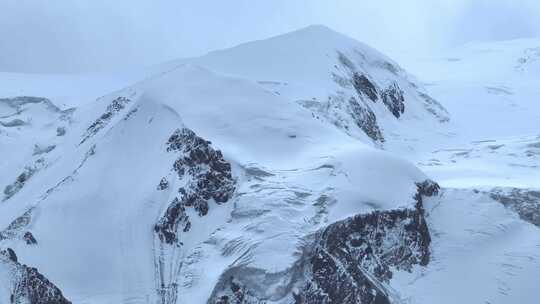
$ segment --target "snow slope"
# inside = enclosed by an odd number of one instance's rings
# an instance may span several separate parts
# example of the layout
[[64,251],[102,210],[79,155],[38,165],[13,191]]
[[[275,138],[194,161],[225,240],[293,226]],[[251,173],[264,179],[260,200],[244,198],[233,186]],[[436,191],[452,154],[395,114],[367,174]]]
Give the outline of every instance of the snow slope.
[[[415,184],[426,177],[412,165],[361,143],[312,117],[308,111],[245,80],[220,76],[202,68],[187,65],[101,98],[70,113],[66,134],[59,140],[53,129],[45,130],[56,146],[52,151],[18,160],[16,151],[11,150],[4,154],[8,161],[30,164],[39,157],[44,165],[27,179],[17,192],[0,205],[2,216],[0,225],[6,227],[19,216],[29,212],[31,219],[10,238],[3,240],[4,245],[13,248],[21,260],[36,267],[63,290],[66,297],[77,303],[143,303],[156,298],[155,255],[153,228],[158,218],[167,206],[167,196],[156,189],[161,178],[170,174],[175,156],[165,150],[166,142],[176,129],[187,127],[223,151],[226,160],[232,164],[238,188],[234,203],[210,209],[207,218],[191,214],[193,230],[183,240],[181,253],[172,255],[167,263],[179,263],[202,246],[210,246],[204,253],[214,262],[198,264],[180,269],[180,279],[189,269],[189,276],[205,277],[180,286],[178,301],[204,302],[218,278],[232,260],[247,252],[236,252],[226,259],[219,254],[221,247],[239,237],[246,238],[244,246],[254,242],[261,244],[252,254],[274,246],[272,242],[281,240],[293,249],[303,236],[318,229],[322,223],[335,221],[358,213],[375,209],[382,210],[411,205],[416,188]],[[276,269],[276,260],[286,267],[294,262],[293,251],[278,251],[269,260],[264,253],[251,262],[264,269]],[[249,172],[260,172],[273,176],[270,180],[260,184],[248,182]],[[29,230],[38,243],[30,246],[18,240]],[[323,195],[332,197],[332,206],[312,206]],[[233,212],[250,214],[260,212],[261,216],[249,217],[249,227],[244,227],[246,216],[230,217]],[[219,244],[207,245],[216,228],[222,234]],[[312,224],[304,224],[304,218],[323,217]],[[383,184],[393,184],[394,191],[388,192]],[[14,180],[17,176],[15,171],[5,179]],[[248,237],[255,224],[256,236]],[[276,235],[275,225],[281,228]]]
[[252,80],[274,93],[306,107],[319,119],[329,122],[348,134],[365,142],[380,144],[398,137],[432,133],[433,128],[444,128],[449,118],[445,109],[435,100],[430,97],[418,82],[395,62],[368,46],[324,26],[314,25],[294,32],[260,41],[251,42],[229,49],[212,52],[202,57],[178,60],[159,66],[155,70],[166,70],[185,63],[192,63],[219,72]]
[[[25,89],[20,94],[6,86],[0,92],[0,171],[0,303],[220,303],[536,303],[533,286],[540,271],[540,258],[538,177],[539,137],[536,78],[538,71],[534,40],[467,46],[444,58],[410,64],[430,91],[397,64],[371,48],[324,27],[314,26],[295,32],[194,58],[180,60],[129,76],[90,77],[3,75]],[[74,85],[70,88],[49,86],[60,79]]]
[[540,105],[537,101],[540,91],[538,84],[540,63],[537,51],[540,45],[540,39],[525,39],[509,41],[478,43],[473,43],[449,51],[437,58],[414,61],[408,64],[419,77],[426,80],[430,93],[444,104],[451,114],[454,127],[451,133],[442,140],[433,139],[430,147],[426,147],[424,154],[415,156],[424,171],[444,185],[455,187],[488,186],[540,187],[538,147]]

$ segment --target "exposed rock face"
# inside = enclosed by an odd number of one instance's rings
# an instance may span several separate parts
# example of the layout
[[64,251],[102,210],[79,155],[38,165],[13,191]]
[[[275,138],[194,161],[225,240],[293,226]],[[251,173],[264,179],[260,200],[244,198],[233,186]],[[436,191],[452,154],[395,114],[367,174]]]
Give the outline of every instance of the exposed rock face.
[[24,171],[20,174],[12,184],[6,186],[4,190],[4,201],[10,198],[15,194],[22,189],[27,180],[31,178],[32,176],[36,171],[33,167],[26,167]]
[[0,251],[0,263],[4,263],[8,265],[11,270],[13,285],[11,297],[11,303],[48,304],[70,304],[71,302],[64,297],[60,289],[41,274],[40,274],[36,268],[29,267],[19,262],[15,253],[13,250],[8,248],[9,249]]
[[421,196],[438,193],[432,190],[439,186],[430,185],[426,188],[418,187],[419,191],[415,197],[417,201],[416,208],[385,211],[377,211],[367,214],[358,215],[343,221],[332,224],[319,235],[315,244],[309,251],[307,270],[310,275],[300,292],[294,296],[296,303],[392,303],[392,298],[382,283],[388,283],[392,276],[392,270],[411,271],[414,265],[426,266],[429,262],[430,257],[429,246],[431,240],[427,225],[424,218],[424,213]]
[[225,286],[228,286],[228,290],[226,290],[223,294],[219,296],[215,302],[215,304],[264,304],[265,302],[260,300],[250,292],[246,286],[242,285],[242,283],[231,276],[225,283]]
[[353,85],[358,94],[368,97],[371,101],[376,102],[381,99],[391,113],[398,119],[402,113],[403,114],[405,110],[405,101],[404,94],[400,87],[395,82],[390,85],[387,89],[382,90],[378,89],[376,85],[372,82],[371,82],[367,76],[355,72],[353,76]]
[[7,200],[21,190],[29,179],[38,171],[45,166],[45,160],[42,158],[38,159],[32,166],[26,166],[24,170],[16,179],[12,184],[8,185],[4,188],[4,196],[3,201]]
[[11,261],[17,263],[18,261],[18,259],[15,253],[11,248],[7,248],[5,252],[4,253]]
[[440,190],[440,186],[435,182],[429,179],[415,185],[417,185],[418,192],[415,198],[418,200],[422,198],[418,196],[425,196],[429,197],[438,195]]
[[66,133],[66,128],[64,127],[58,127],[56,130],[56,136],[64,136]]
[[350,107],[352,112],[352,116],[358,127],[362,130],[372,139],[377,142],[384,142],[384,138],[380,129],[377,123],[377,119],[375,114],[367,107],[362,107],[354,97],[350,99]]
[[[361,214],[332,224],[313,236],[311,243],[305,247],[303,255],[299,261],[282,276],[274,278],[260,270],[247,269],[243,272],[237,269],[232,269],[225,273],[208,303],[230,304],[257,304],[272,300],[279,303],[314,304],[324,303],[377,304],[395,303],[393,296],[386,287],[393,275],[393,271],[411,271],[415,265],[426,266],[430,260],[429,246],[431,241],[430,233],[424,218],[423,197],[437,195],[439,191],[439,185],[429,180],[417,184],[416,203],[412,208],[372,212],[367,214]],[[279,298],[269,298],[268,294],[260,291],[261,282],[254,283],[255,279],[273,283],[285,281],[279,289],[285,294]],[[230,275],[235,272],[236,278]]]
[[169,184],[168,180],[164,177],[160,180],[160,182],[157,188],[159,190],[165,190],[169,188]]
[[32,209],[30,209],[10,223],[10,224],[7,228],[0,232],[0,241],[4,239],[12,239],[24,237],[25,230],[30,223],[32,219]]
[[[162,304],[176,304],[178,286],[177,277],[182,265],[182,249],[183,244],[181,235],[190,231],[192,223],[188,214],[188,209],[192,209],[201,217],[207,215],[210,207],[209,202],[213,201],[218,205],[227,202],[232,196],[235,190],[235,184],[231,171],[231,166],[223,157],[221,152],[212,148],[211,143],[199,137],[191,130],[184,128],[174,132],[167,141],[167,151],[177,153],[178,157],[174,163],[173,169],[177,176],[179,185],[178,194],[172,201],[154,227],[155,236],[159,249],[155,254],[157,279],[158,283],[157,290]],[[163,177],[158,186],[158,190],[162,191],[169,188],[171,183]]]
[[303,101],[298,101],[302,106],[316,113],[316,118],[322,117],[337,127],[350,134],[353,128],[357,127],[375,142],[384,143],[384,138],[378,125],[376,116],[369,106],[366,105],[364,99],[359,99],[353,96],[347,99],[344,95],[329,96],[327,101],[323,102]]
[[[363,55],[360,50],[348,55],[337,50],[337,63],[331,73],[331,78],[340,88],[328,96],[327,100],[318,100],[314,99],[297,101],[303,106],[311,110],[316,118],[323,118],[353,137],[358,137],[358,129],[367,135],[376,145],[380,146],[386,141],[380,126],[381,121],[376,117],[377,105],[380,101],[397,120],[406,112],[406,105],[408,98],[414,103],[420,102],[427,112],[431,114],[441,122],[445,122],[449,120],[447,111],[435,100],[425,93],[413,82],[409,80],[406,72],[399,67],[385,60],[370,60]],[[381,69],[386,77],[380,77]]]
[[494,188],[490,194],[491,198],[501,203],[505,206],[515,211],[520,217],[522,219],[540,227],[540,190],[511,188]]
[[399,118],[401,114],[403,114],[405,110],[405,103],[404,105],[405,100],[403,94],[403,92],[396,83],[394,83],[381,93],[382,99],[383,102],[396,118]]
[[37,241],[31,232],[27,231],[28,232],[25,232],[23,236],[23,240],[25,241],[27,245],[33,245],[37,244]]
[[362,94],[366,96],[375,103],[379,98],[379,96],[378,91],[374,84],[364,75],[358,73],[354,73],[353,78],[353,83],[354,87],[359,94]]
[[[185,128],[175,132],[169,139],[167,143],[167,152],[177,152],[181,155],[175,162],[173,168],[180,179],[189,178],[189,182],[178,190],[180,196],[175,198],[163,216],[155,226],[155,230],[161,240],[169,244],[175,243],[178,239],[176,234],[179,225],[183,226],[182,231],[187,232],[191,225],[185,211],[187,207],[195,209],[200,216],[206,215],[209,209],[208,201],[212,199],[218,204],[225,203],[232,195],[234,191],[234,182],[232,177],[230,164],[224,160],[221,152],[212,148],[211,143],[195,135],[193,131]],[[167,183],[162,179],[159,187],[166,187]]]
[[96,134],[107,125],[112,119],[115,116],[125,108],[132,101],[128,98],[124,97],[118,97],[111,102],[107,107],[105,112],[88,127],[86,133],[83,137],[82,141],[79,143],[82,144],[91,137]]
[[[338,60],[348,73],[341,76],[333,74],[334,80],[341,86],[346,89],[352,87],[357,95],[349,97],[349,105],[351,116],[356,125],[368,136],[375,142],[384,143],[385,139],[377,122],[377,118],[370,106],[363,100],[368,99],[375,103],[382,97],[385,104],[394,102],[391,98],[390,90],[388,93],[381,93],[377,86],[367,75],[360,73],[354,63],[342,53],[338,52]],[[396,108],[397,112],[403,113],[404,109],[404,102],[396,106],[392,105],[389,109]],[[395,96],[398,101],[400,96]]]

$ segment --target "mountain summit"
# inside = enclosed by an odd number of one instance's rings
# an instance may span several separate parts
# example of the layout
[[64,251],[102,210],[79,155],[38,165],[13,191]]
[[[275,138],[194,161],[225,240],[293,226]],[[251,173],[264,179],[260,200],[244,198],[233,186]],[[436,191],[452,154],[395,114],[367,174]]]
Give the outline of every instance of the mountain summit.
[[431,98],[417,81],[392,60],[366,45],[321,25],[315,25],[286,34],[263,40],[247,43],[228,49],[213,52],[201,57],[170,62],[160,67],[163,71],[187,63],[195,64],[225,74],[252,80],[272,92],[301,105],[310,111],[318,118],[332,124],[350,136],[380,146],[388,139],[390,132],[406,136],[444,127],[441,123],[449,121],[448,113],[435,99]]
[[[475,185],[477,174],[533,177],[537,174],[540,138],[536,135],[509,139],[472,141],[462,133],[442,133],[453,126],[445,109],[428,94],[417,81],[394,62],[373,49],[322,26],[313,26],[288,34],[158,66],[146,78],[84,104],[72,99],[67,108],[52,97],[8,96],[0,100],[0,303],[61,304],[151,304],[207,303],[211,304],[428,303],[534,303],[539,261],[539,194],[538,190]],[[506,88],[489,86],[485,94],[497,94],[502,102],[512,100]],[[480,159],[509,161],[505,167],[478,167]],[[467,149],[434,145],[434,138],[456,144],[464,137]],[[459,94],[467,91],[453,82],[445,90]],[[476,108],[489,115],[491,106]],[[460,104],[468,112],[475,103]],[[457,179],[459,188],[448,188]],[[440,184],[432,179],[433,174],[442,180]]]

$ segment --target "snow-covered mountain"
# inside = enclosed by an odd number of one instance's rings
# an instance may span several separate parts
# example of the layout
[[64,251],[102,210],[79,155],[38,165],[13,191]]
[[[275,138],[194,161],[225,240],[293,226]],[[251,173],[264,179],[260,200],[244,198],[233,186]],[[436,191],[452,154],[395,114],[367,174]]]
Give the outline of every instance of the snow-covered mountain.
[[317,25],[265,40],[247,43],[233,48],[214,52],[198,58],[184,59],[164,64],[158,69],[167,70],[186,63],[196,64],[221,73],[238,76],[254,81],[268,90],[299,104],[311,111],[316,118],[334,125],[345,133],[369,143],[373,142],[379,146],[395,137],[431,132],[449,119],[448,113],[437,101],[428,95],[421,85],[395,62],[368,46],[323,26]]
[[[532,173],[540,155],[536,146],[540,139],[528,133],[526,141],[488,143],[479,131],[476,138],[467,132],[466,123],[448,90],[471,85],[491,85],[483,75],[471,80],[427,78],[434,65],[452,64],[456,61],[438,60],[418,64],[418,74],[431,81],[429,95],[421,83],[388,58],[365,45],[318,25],[295,32],[190,59],[169,62],[141,73],[140,81],[88,102],[109,86],[95,83],[82,100],[78,95],[44,91],[41,97],[8,95],[0,101],[0,188],[0,303],[237,303],[534,303],[536,278],[540,274],[539,185],[517,188],[515,184]],[[515,183],[497,183],[497,179],[485,179],[486,183],[474,183],[501,166],[514,170],[506,175]],[[467,155],[454,153],[452,146],[474,145]],[[476,101],[489,116],[491,98]],[[475,175],[465,169],[473,159],[482,173]],[[516,76],[514,83],[533,91],[531,84]],[[505,163],[523,162],[532,168],[513,167]],[[436,100],[448,104],[449,114]],[[126,83],[128,78],[120,78],[115,83]],[[464,61],[470,54],[460,50]],[[494,55],[493,65],[501,59]]]

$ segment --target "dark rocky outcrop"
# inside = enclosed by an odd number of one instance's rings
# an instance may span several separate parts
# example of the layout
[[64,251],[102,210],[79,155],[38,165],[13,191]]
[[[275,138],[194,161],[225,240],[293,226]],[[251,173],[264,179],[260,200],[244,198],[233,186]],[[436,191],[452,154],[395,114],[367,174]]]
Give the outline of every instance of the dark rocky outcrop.
[[359,94],[367,96],[368,98],[374,102],[376,102],[379,98],[379,96],[378,91],[376,87],[365,75],[357,73],[353,73],[353,85],[355,89]]
[[126,107],[132,101],[128,98],[124,97],[118,97],[111,102],[107,107],[105,112],[88,127],[86,132],[80,144],[84,143],[87,140],[91,137],[96,134],[108,124],[112,119],[116,115]]
[[27,231],[28,232],[25,232],[23,236],[23,240],[25,241],[27,245],[36,245],[37,243],[37,241],[31,232]]
[[411,271],[414,265],[426,266],[430,259],[429,245],[431,240],[427,225],[424,218],[424,213],[421,196],[424,195],[420,189],[416,195],[417,203],[415,208],[384,211],[377,211],[367,214],[358,215],[343,221],[332,224],[317,236],[315,244],[308,252],[309,258],[307,268],[309,275],[301,291],[294,296],[296,303],[371,303],[375,304],[392,303],[392,298],[382,283],[388,283],[391,278],[394,270]]
[[8,248],[8,249],[0,251],[0,263],[4,263],[8,265],[11,270],[13,284],[11,298],[11,303],[48,304],[71,304],[71,302],[64,297],[60,289],[51,282],[36,269],[20,263],[15,253],[12,249]]
[[540,227],[540,190],[511,188],[493,188],[489,194],[491,198],[501,203],[506,207],[516,212],[520,217],[520,218],[537,226]]
[[[378,211],[358,215],[332,224],[309,238],[301,258],[285,275],[273,281],[287,282],[282,287],[290,299],[281,298],[282,303],[309,304],[329,303],[372,304],[386,304],[395,303],[395,297],[386,287],[393,275],[393,271],[411,271],[415,265],[426,266],[430,260],[429,246],[432,240],[424,216],[423,197],[437,195],[440,188],[435,182],[428,180],[417,184],[417,192],[414,197],[416,203],[412,208]],[[255,304],[264,303],[269,300],[268,295],[254,287],[262,284],[255,284],[252,280],[269,280],[269,275],[261,271],[249,270],[250,275],[231,277],[230,273],[242,274],[242,270],[230,269],[224,275],[208,303],[230,304]]]
[[64,136],[66,133],[66,128],[64,127],[57,127],[56,132],[56,136]]
[[223,291],[225,292],[219,296],[215,302],[215,304],[265,304],[266,302],[259,299],[251,293],[247,287],[237,280],[232,276],[225,282],[225,286],[228,286],[227,290]]
[[23,188],[27,181],[38,171],[45,166],[45,159],[41,158],[36,160],[34,164],[30,166],[26,166],[23,172],[19,174],[13,183],[8,185],[4,189],[4,201],[9,199]]
[[405,99],[403,95],[403,92],[396,83],[394,83],[391,85],[381,93],[382,99],[383,102],[393,115],[398,119],[402,113],[403,114],[405,110]]
[[26,167],[24,171],[20,174],[12,184],[6,186],[4,190],[4,200],[6,200],[10,198],[15,194],[21,189],[22,189],[27,180],[31,178],[32,176],[36,171],[33,167]]
[[17,255],[16,254],[13,249],[9,248],[7,248],[4,254],[13,262],[17,263],[18,261]]
[[178,189],[179,196],[173,200],[162,217],[156,225],[155,230],[161,241],[172,244],[178,240],[177,233],[178,227],[182,227],[181,231],[188,232],[190,227],[189,217],[186,213],[186,208],[193,208],[201,216],[206,215],[209,209],[208,200],[212,199],[218,204],[225,203],[232,195],[235,189],[230,164],[225,161],[221,152],[212,148],[210,142],[199,137],[191,130],[185,128],[174,132],[167,142],[167,151],[180,153],[179,157],[174,163],[173,168],[181,180],[189,175],[189,181],[187,185]]
[[[187,128],[183,128],[174,132],[167,141],[167,152],[175,152],[178,156],[173,165],[173,170],[179,179],[178,184],[183,185],[177,190],[178,194],[171,202],[154,227],[155,239],[159,245],[154,257],[155,259],[158,284],[157,292],[160,298],[160,303],[167,304],[173,304],[177,302],[178,292],[177,274],[183,263],[182,249],[176,250],[183,245],[182,234],[189,232],[192,226],[188,210],[192,209],[201,217],[207,215],[212,201],[219,205],[228,201],[232,196],[235,190],[235,184],[231,170],[231,166],[223,157],[222,152],[213,149],[210,142],[203,139]],[[163,177],[158,186],[158,190],[162,191],[170,187],[171,182]]]
[[158,190],[165,190],[169,188],[169,184],[168,180],[164,177],[160,180],[160,182],[157,187]]
[[0,241],[5,239],[9,239],[24,238],[23,233],[30,223],[32,219],[32,215],[33,209],[28,209],[25,213],[14,220],[2,231],[0,231]]
[[368,136],[376,142],[383,142],[385,141],[381,131],[377,123],[377,119],[375,114],[367,107],[362,107],[356,99],[357,98],[352,97],[349,101],[350,107],[352,112],[352,116],[358,127]]
[[429,179],[426,180],[418,183],[416,183],[416,184],[418,191],[415,198],[416,200],[420,200],[421,196],[425,196],[429,197],[438,195],[440,190],[440,186],[435,182]]

